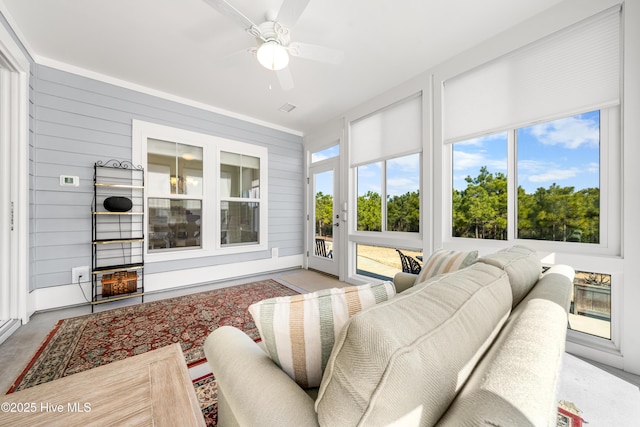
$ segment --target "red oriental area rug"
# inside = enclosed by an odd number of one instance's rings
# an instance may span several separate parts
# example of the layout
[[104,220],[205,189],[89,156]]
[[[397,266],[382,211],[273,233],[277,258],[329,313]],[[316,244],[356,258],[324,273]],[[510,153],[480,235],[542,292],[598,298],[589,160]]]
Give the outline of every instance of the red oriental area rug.
[[220,326],[227,325],[234,326],[244,331],[255,340],[259,339],[259,333],[248,310],[249,305],[264,299],[297,294],[297,292],[273,280],[262,281],[125,307],[78,317],[60,320],[19,377],[14,382],[8,393],[17,391],[175,343],[180,343],[188,366],[194,366],[205,361],[203,343],[210,332]]

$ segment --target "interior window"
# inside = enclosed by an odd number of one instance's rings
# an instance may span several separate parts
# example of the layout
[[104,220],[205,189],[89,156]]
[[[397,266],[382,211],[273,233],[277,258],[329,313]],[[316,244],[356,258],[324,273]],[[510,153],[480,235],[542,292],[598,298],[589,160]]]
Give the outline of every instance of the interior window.
[[220,202],[221,231],[220,242],[223,246],[228,245],[254,243],[259,243],[259,233],[260,181],[260,159],[256,157],[223,151],[221,155],[220,174]]
[[147,145],[147,159],[148,228],[149,235],[148,242],[148,248],[149,252],[176,248],[201,248],[202,191],[203,167],[203,148],[173,142],[149,139]]

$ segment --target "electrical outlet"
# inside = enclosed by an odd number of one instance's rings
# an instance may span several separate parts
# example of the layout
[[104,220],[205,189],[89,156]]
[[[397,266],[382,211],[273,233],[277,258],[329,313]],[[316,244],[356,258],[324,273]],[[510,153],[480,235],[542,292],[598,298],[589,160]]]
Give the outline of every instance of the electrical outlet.
[[76,267],[72,268],[71,272],[72,278],[72,283],[75,284],[79,283],[88,282],[90,281],[89,266],[82,266],[80,267]]

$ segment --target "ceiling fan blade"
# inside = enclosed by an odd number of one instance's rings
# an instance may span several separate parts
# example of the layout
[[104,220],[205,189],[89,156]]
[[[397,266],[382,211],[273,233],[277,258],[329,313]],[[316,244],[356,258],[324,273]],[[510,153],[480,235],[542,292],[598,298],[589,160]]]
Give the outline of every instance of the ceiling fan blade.
[[277,15],[276,22],[280,22],[289,28],[293,27],[306,8],[310,0],[284,0],[284,1]]
[[284,68],[284,69],[276,71],[276,74],[279,81],[280,85],[283,90],[290,90],[294,88],[294,84],[292,75],[288,67]]
[[235,66],[246,60],[246,58],[253,58],[255,61],[255,47],[252,47],[239,50],[225,55],[218,56],[212,61],[217,65],[224,68]]
[[258,26],[252,22],[249,18],[225,0],[202,0],[205,2],[211,7],[223,15],[229,18],[235,22],[239,25],[246,31],[254,29],[258,29]]
[[303,43],[290,43],[288,47],[289,53],[293,56],[305,59],[337,65],[342,63],[345,54],[341,51],[321,46]]

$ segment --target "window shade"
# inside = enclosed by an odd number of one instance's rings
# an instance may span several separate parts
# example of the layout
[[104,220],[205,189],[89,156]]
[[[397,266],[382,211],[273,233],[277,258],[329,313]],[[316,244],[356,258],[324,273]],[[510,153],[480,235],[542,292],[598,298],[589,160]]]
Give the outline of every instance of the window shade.
[[480,135],[518,127],[536,122],[619,104],[620,68],[620,7],[616,6],[528,45],[509,54],[445,81],[443,89],[443,139],[446,144]]
[[350,142],[351,166],[356,166],[403,155],[421,151],[422,145],[422,96],[418,95],[398,102],[362,118],[352,122],[350,126]]

